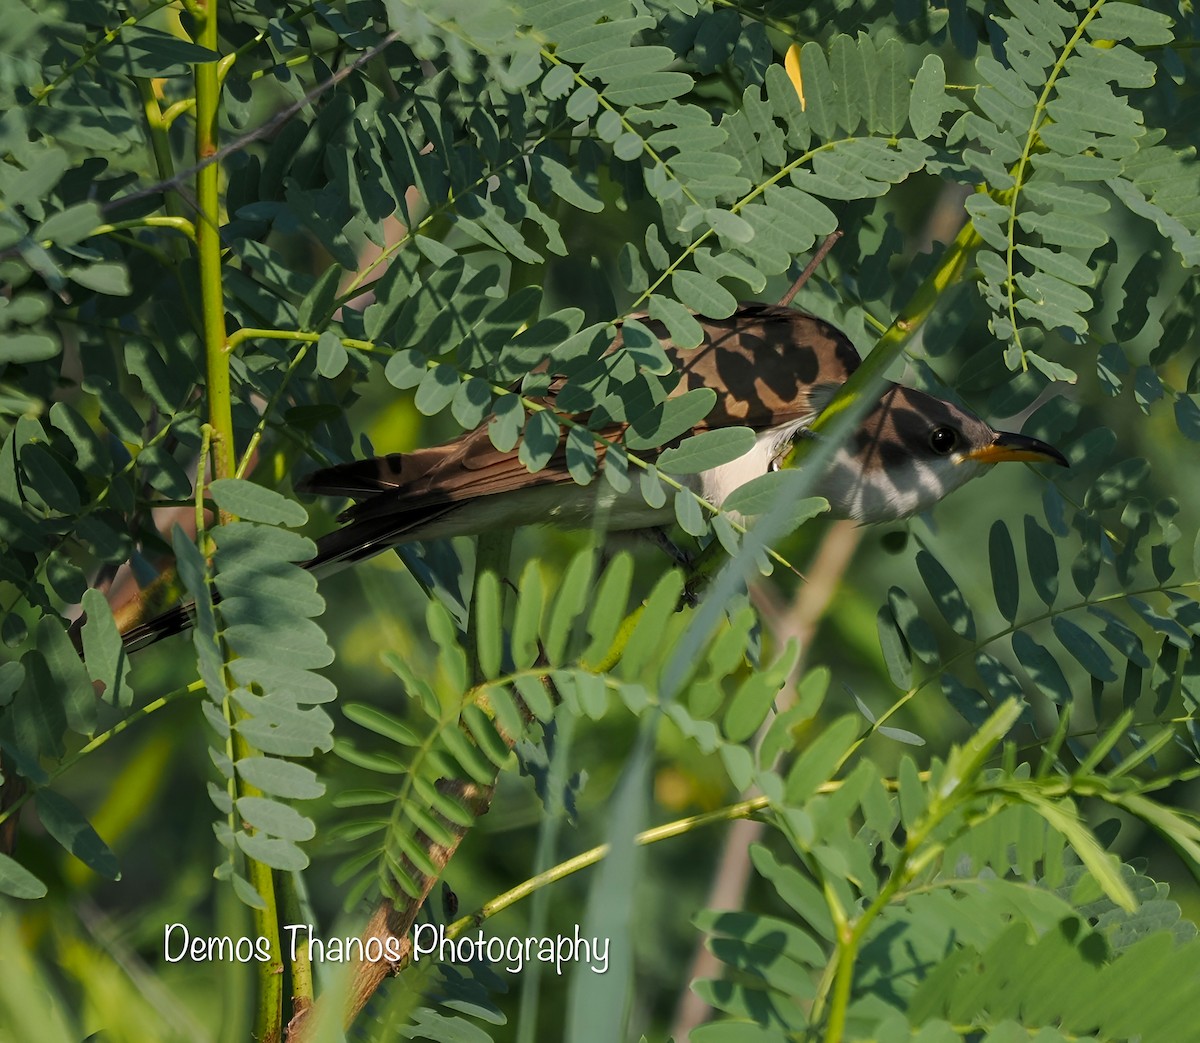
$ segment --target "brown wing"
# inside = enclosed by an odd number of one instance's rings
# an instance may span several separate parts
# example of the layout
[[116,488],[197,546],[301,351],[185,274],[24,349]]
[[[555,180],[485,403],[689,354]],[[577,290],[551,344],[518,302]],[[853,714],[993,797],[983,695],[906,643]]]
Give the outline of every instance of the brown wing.
[[705,385],[718,390],[717,402],[699,429],[744,425],[757,430],[797,420],[813,412],[810,397],[814,389],[842,384],[859,365],[860,356],[845,334],[823,320],[797,310],[770,304],[744,303],[727,319],[701,319],[705,338],[694,351],[675,348],[659,323],[647,322],[663,342],[666,352],[683,376],[673,395]]
[[[697,429],[744,425],[756,430],[800,419],[813,411],[809,398],[814,387],[842,384],[859,363],[859,355],[845,335],[824,321],[797,310],[764,304],[743,304],[730,317],[717,320],[700,318],[705,333],[701,345],[691,351],[675,347],[661,323],[647,318],[641,319],[659,338],[681,377],[669,397],[677,397],[694,388],[712,387],[718,391],[717,403]],[[566,470],[563,445],[544,469],[531,473],[519,460],[516,451],[501,452],[492,445],[485,425],[439,446],[339,465],[314,472],[296,484],[298,489],[318,494],[341,495],[364,501],[342,513],[342,520],[356,523],[388,519],[397,532],[426,521],[465,499],[574,480]],[[562,382],[557,381],[544,401],[552,409]],[[609,438],[619,437],[622,427],[616,426],[601,433]],[[610,351],[622,344],[619,333]],[[603,445],[596,448],[602,460]]]

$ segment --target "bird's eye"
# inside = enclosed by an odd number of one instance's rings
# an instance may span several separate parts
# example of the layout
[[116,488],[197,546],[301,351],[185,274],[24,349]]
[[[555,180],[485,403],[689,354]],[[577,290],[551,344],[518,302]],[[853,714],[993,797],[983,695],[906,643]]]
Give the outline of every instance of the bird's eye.
[[933,451],[940,455],[946,455],[954,449],[957,443],[957,434],[955,430],[949,427],[942,426],[934,429],[930,436],[929,444]]

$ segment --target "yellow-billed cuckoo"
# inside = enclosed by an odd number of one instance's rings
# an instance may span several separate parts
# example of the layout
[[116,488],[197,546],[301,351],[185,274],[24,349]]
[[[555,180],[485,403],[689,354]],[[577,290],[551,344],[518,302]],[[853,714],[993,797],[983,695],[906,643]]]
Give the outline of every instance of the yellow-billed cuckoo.
[[[485,424],[443,445],[323,468],[297,481],[299,491],[352,498],[357,502],[338,517],[345,525],[319,540],[317,556],[305,566],[315,569],[361,560],[398,544],[542,523],[582,528],[599,517],[609,529],[648,528],[670,523],[672,507],[649,508],[636,485],[620,495],[606,482],[578,485],[568,471],[563,442],[543,470],[529,472],[515,451],[496,450]],[[740,458],[691,477],[691,487],[717,507],[737,487],[777,466],[861,360],[848,338],[829,323],[792,308],[746,303],[725,319],[700,318],[704,340],[694,351],[675,348],[662,324],[643,318],[681,376],[670,398],[703,386],[716,391],[715,406],[688,434],[730,426],[745,426],[757,433],[754,447]],[[992,464],[1005,461],[1068,463],[1059,451],[1036,438],[995,430],[979,417],[950,403],[904,386],[891,385],[816,483],[814,493],[829,500],[834,515],[864,522],[896,520],[926,509]],[[187,626],[186,611],[177,609],[128,632],[126,645],[136,648]],[[552,408],[562,381],[556,381],[543,401]],[[621,438],[621,426],[597,432],[611,441]],[[604,445],[596,449],[602,467]]]

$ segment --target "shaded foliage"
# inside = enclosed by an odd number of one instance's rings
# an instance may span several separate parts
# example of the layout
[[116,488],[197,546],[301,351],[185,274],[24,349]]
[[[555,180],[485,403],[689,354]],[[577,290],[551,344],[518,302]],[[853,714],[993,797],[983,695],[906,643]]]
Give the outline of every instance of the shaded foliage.
[[[111,881],[126,863],[101,837],[120,782],[97,768],[108,741],[192,700],[201,710],[177,748],[207,755],[188,775],[188,807],[204,784],[216,814],[208,863],[246,905],[281,912],[253,879],[306,879],[323,916],[366,899],[420,900],[442,868],[429,852],[475,824],[445,787],[529,776],[541,834],[525,873],[551,867],[559,815],[604,821],[586,765],[571,760],[586,729],[615,729],[630,750],[591,767],[613,787],[609,855],[590,900],[618,925],[633,923],[639,865],[631,837],[650,817],[654,751],[697,763],[722,802],[753,789],[770,838],[749,855],[770,896],[737,911],[680,912],[727,970],[693,987],[717,1014],[693,1039],[1184,1038],[1195,1020],[1194,931],[1152,871],[1088,811],[1105,805],[1160,835],[1196,872],[1200,826],[1172,785],[1196,774],[1200,552],[1193,478],[1200,417],[1195,319],[1200,211],[1195,149],[1196,15],[1182,5],[1023,0],[864,10],[857,4],[444,0],[220,5],[219,52],[200,46],[192,9],[69,1],[11,5],[0,25],[0,750],[2,839],[27,807],[16,853],[0,853],[0,891],[22,901],[71,892],[52,843]],[[990,483],[909,524],[901,549],[829,610],[836,636],[802,651],[822,663],[793,679],[798,657],[746,586],[811,547],[806,471],[746,490],[726,506],[760,517],[758,530],[711,508],[682,479],[745,450],[745,430],[707,432],[656,454],[712,408],[703,393],[665,402],[676,378],[648,319],[685,347],[700,342],[695,314],[729,316],[741,298],[777,299],[805,253],[836,228],[847,235],[796,303],[843,328],[860,347],[902,329],[909,382],[997,417],[1025,414],[1024,432],[1064,447],[1071,471],[1020,475],[1015,514]],[[372,605],[371,660],[391,668],[386,691],[350,696],[323,625],[342,623],[301,565],[314,551],[289,476],[384,449],[479,426],[536,472],[562,444],[573,479],[672,505],[683,536],[730,558],[697,604],[680,603],[687,577],[660,562],[547,543],[505,582],[461,543],[402,549],[413,584]],[[415,968],[364,1032],[499,1038],[510,1008],[488,968]],[[151,609],[182,595],[195,602],[191,649],[142,669],[121,645],[135,586]],[[571,996],[566,1023],[629,1035],[634,953],[624,937],[612,976]],[[217,64],[221,194],[216,210],[191,191],[198,73]],[[219,325],[232,386],[232,431],[214,430],[209,339]],[[937,191],[968,218],[951,248],[911,246],[938,214]],[[197,229],[220,230],[219,307],[202,291]],[[212,447],[228,437],[238,472],[208,481]],[[26,994],[49,993],[49,970],[21,964]],[[563,377],[559,416],[541,405],[551,374]],[[30,1018],[18,994],[0,993],[0,1010]],[[618,444],[599,435],[614,419],[631,425]],[[934,724],[950,707],[964,731]]]

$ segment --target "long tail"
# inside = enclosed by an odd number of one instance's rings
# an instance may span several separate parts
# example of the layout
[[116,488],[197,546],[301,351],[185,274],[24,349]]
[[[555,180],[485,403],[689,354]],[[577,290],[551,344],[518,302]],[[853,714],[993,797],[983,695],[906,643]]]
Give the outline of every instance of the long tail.
[[[418,524],[408,517],[398,523],[395,517],[370,518],[348,524],[317,539],[317,554],[301,566],[320,578],[400,544],[417,539],[422,525],[435,520],[451,508],[435,513],[425,513]],[[189,602],[173,607],[145,622],[137,625],[122,634],[122,643],[126,652],[132,653],[166,638],[190,629],[194,622],[193,604]],[[220,593],[213,590],[214,604],[219,603]]]
[[146,622],[135,626],[122,634],[122,642],[125,652],[132,653],[165,638],[185,631],[191,628],[194,623],[192,602],[175,606]]

